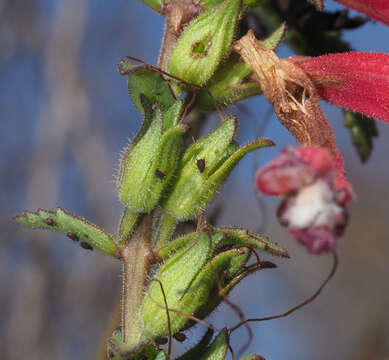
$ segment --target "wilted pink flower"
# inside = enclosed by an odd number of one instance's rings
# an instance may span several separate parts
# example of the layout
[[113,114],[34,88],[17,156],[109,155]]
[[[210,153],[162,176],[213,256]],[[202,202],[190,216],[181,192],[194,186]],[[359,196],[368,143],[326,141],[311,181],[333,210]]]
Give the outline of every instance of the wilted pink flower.
[[[316,57],[292,57],[288,60],[300,67],[305,73],[311,77],[319,95],[323,99],[339,106],[383,120],[389,122],[389,55],[382,53],[352,52],[344,53],[332,54]],[[389,1],[385,0],[387,9],[389,9]]]
[[282,225],[286,226],[289,233],[295,237],[312,255],[334,251],[336,246],[337,240],[343,233],[347,224],[346,204],[352,199],[352,190],[350,184],[345,182],[346,186],[337,186],[339,170],[336,163],[326,149],[314,147],[300,147],[296,148],[288,147],[283,150],[281,155],[258,171],[255,176],[255,185],[262,193],[270,195],[285,196],[277,212]]
[[389,4],[388,0],[336,0],[340,3],[348,7],[363,13],[370,17],[383,23],[389,26]]

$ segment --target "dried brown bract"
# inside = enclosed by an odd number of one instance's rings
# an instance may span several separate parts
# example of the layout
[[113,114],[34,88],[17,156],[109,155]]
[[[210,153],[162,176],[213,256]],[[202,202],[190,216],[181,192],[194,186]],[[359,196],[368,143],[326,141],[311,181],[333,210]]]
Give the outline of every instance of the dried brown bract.
[[300,145],[325,147],[336,157],[338,153],[335,143],[333,133],[327,118],[321,109],[315,87],[310,77],[301,69],[287,60],[279,59],[277,55],[266,47],[262,42],[256,39],[253,32],[250,29],[247,34],[233,44],[233,48],[253,70],[252,76],[260,85],[264,95],[273,106],[276,114],[281,122],[292,134]]

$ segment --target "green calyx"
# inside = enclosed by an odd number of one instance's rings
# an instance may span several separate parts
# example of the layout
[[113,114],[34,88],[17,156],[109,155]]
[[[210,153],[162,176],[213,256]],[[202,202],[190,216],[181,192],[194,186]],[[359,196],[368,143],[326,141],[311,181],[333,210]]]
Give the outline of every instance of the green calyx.
[[[152,336],[167,336],[169,331],[163,295],[161,289],[161,283],[168,300],[168,309],[175,309],[196,316],[201,314],[201,318],[214,309],[221,299],[217,294],[217,278],[221,279],[223,287],[227,287],[234,279],[235,275],[246,263],[250,254],[249,250],[238,251],[237,249],[225,251],[219,254],[215,253],[216,246],[220,239],[220,235],[210,236],[207,231],[202,231],[188,246],[174,253],[159,269],[154,279],[159,280],[151,282],[148,292],[144,300],[141,311],[144,327],[143,331],[146,338]],[[170,311],[171,331],[175,333],[190,326],[194,323],[178,312]],[[217,298],[217,304],[214,303]]]
[[72,240],[76,242],[80,241],[80,246],[91,251],[94,247],[95,248],[109,255],[116,257],[120,257],[116,244],[117,240],[111,235],[107,233],[100,228],[81,217],[74,215],[59,207],[54,211],[39,209],[35,212],[27,211],[13,216],[14,220],[20,224],[27,227],[60,231],[64,233]]
[[148,102],[145,97],[141,96],[144,107],[145,121],[139,133],[135,139],[127,149],[122,159],[117,186],[119,197],[123,204],[134,212],[150,212],[157,204],[163,191],[169,182],[175,170],[181,149],[182,137],[185,131],[185,127],[181,125],[174,126],[165,130],[162,111],[160,106],[151,106]]
[[182,236],[172,241],[159,250],[158,255],[163,262],[150,285],[149,289],[142,306],[142,316],[144,327],[144,336],[168,336],[168,324],[161,286],[163,287],[168,303],[172,333],[187,329],[195,323],[192,319],[188,319],[184,314],[190,314],[202,319],[209,315],[219,304],[224,299],[219,290],[220,285],[225,295],[248,274],[266,267],[275,267],[270,262],[265,265],[257,264],[248,267],[244,267],[253,251],[263,251],[275,256],[284,257],[289,257],[286,250],[262,236],[241,228],[215,228],[206,223],[201,226],[201,231]]
[[232,117],[228,117],[221,125],[207,136],[199,140],[189,147],[184,154],[179,162],[176,175],[162,204],[163,209],[170,215],[180,221],[182,221],[194,218],[198,212],[198,208],[204,208],[241,158],[249,152],[256,149],[274,145],[272,141],[266,139],[255,141],[238,149],[236,144],[233,140],[237,126],[236,118]]
[[212,75],[222,60],[228,55],[235,33],[235,31],[241,10],[241,0],[226,0],[217,7],[204,12],[191,21],[181,35],[168,61],[168,71],[172,74],[187,81],[200,85],[204,84]]

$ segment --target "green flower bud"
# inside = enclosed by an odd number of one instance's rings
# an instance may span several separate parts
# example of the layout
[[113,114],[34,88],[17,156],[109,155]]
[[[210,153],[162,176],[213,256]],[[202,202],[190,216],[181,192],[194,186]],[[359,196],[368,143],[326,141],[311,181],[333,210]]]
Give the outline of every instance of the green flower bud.
[[187,81],[201,85],[205,83],[212,75],[222,60],[229,52],[232,43],[241,9],[241,0],[226,0],[218,7],[204,12],[190,22],[180,37],[168,61],[168,71],[172,74]]
[[96,225],[91,223],[85,219],[72,214],[59,207],[54,211],[39,209],[36,212],[26,211],[13,217],[15,221],[24,226],[34,228],[48,229],[63,232],[72,240],[76,242],[81,241],[80,243],[81,247],[91,250],[95,247],[99,250],[109,255],[116,257],[120,257],[117,246],[116,247],[117,240],[111,235],[107,233]]
[[185,131],[184,127],[180,125],[172,127],[165,131],[163,127],[163,117],[161,109],[158,105],[151,108],[143,96],[145,118],[144,123],[139,133],[126,151],[121,162],[120,172],[117,186],[120,200],[134,212],[149,212],[156,206],[164,189],[169,182],[176,168],[177,163],[182,141],[182,136]]
[[[215,228],[206,223],[202,227],[200,233],[195,232],[178,238],[165,245],[158,253],[159,257],[166,262],[159,269],[154,279],[160,280],[151,283],[149,289],[142,306],[142,316],[144,324],[144,336],[166,336],[168,332],[168,326],[164,301],[160,286],[162,284],[168,304],[169,309],[175,309],[202,319],[209,315],[220,303],[224,299],[219,292],[218,281],[225,295],[240,281],[251,272],[259,270],[259,266],[254,265],[248,268],[244,268],[253,250],[264,251],[276,256],[289,257],[286,250],[261,235],[250,233],[247,229],[239,228]],[[194,321],[174,311],[170,311],[172,333],[186,329],[193,325]],[[267,264],[268,267],[274,267],[274,264]]]
[[[176,309],[203,318],[219,304],[222,299],[218,294],[217,280],[221,281],[222,286],[228,291],[236,276],[248,260],[251,252],[247,249],[234,249],[225,251],[215,255],[215,250],[223,235],[218,234],[210,235],[205,231],[196,236],[190,233],[189,238],[194,239],[180,250],[175,252],[160,268],[155,276],[162,284],[170,309]],[[164,301],[159,282],[153,281],[150,285],[148,293],[143,302],[141,311],[144,327],[144,336],[166,336],[169,332]],[[176,312],[170,311],[171,331],[174,333],[193,325],[193,321],[189,320],[184,316]]]
[[233,137],[236,131],[237,123],[235,117],[229,117],[219,127],[207,136],[202,138],[187,149],[179,163],[176,176],[168,193],[167,194],[162,206],[167,213],[178,220],[183,221],[194,218],[197,215],[198,207],[204,208],[241,158],[250,151],[266,146],[271,146],[275,144],[269,140],[259,140],[251,143],[237,150]]

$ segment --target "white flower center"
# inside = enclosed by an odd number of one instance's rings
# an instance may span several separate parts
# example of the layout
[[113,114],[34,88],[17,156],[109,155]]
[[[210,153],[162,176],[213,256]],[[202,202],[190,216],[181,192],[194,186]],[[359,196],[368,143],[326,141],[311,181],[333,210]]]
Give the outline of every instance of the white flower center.
[[328,184],[324,180],[318,179],[314,183],[299,190],[294,200],[282,216],[288,223],[288,227],[293,228],[312,228],[324,226],[329,228],[333,228],[338,217],[344,210],[336,203],[333,191]]

